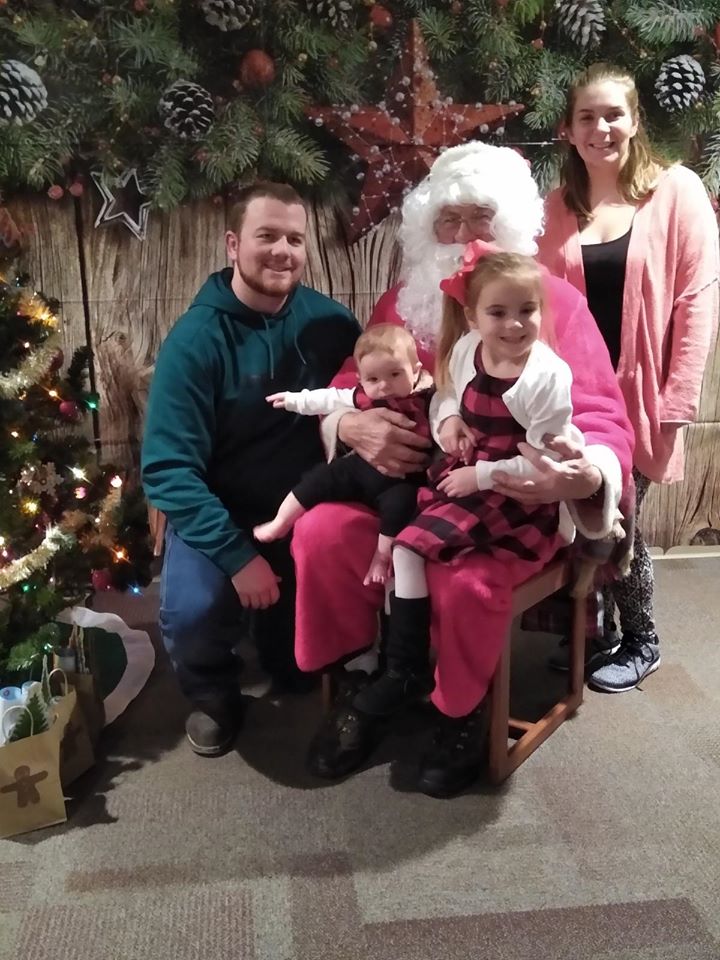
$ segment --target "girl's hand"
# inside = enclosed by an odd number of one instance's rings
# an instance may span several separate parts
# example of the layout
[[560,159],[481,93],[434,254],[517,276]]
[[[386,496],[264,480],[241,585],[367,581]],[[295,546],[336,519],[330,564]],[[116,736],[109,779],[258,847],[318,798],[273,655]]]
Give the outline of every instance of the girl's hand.
[[438,436],[443,451],[453,456],[461,458],[465,463],[469,463],[474,447],[474,437],[472,431],[464,422],[460,416],[454,415],[445,419],[440,426]]
[[274,408],[285,409],[287,392],[282,392],[270,395],[265,398],[268,403],[271,403]]
[[457,498],[465,497],[478,492],[477,476],[474,466],[467,466],[458,468],[454,470],[438,484],[438,489],[448,497]]

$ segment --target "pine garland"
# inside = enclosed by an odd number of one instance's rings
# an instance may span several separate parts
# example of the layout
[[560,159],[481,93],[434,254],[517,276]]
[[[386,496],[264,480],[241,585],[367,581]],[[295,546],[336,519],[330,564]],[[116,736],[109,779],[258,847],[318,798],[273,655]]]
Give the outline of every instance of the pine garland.
[[[605,60],[629,68],[637,78],[649,128],[669,154],[695,163],[713,191],[718,183],[707,144],[717,133],[719,119],[718,66],[720,0],[383,0],[391,19],[388,25],[373,26],[373,5],[362,0],[261,0],[206,0],[187,5],[165,0],[68,1],[61,5],[35,0],[10,0],[0,8],[0,64],[16,60],[38,75],[48,97],[44,109],[40,87],[21,125],[4,125],[0,139],[0,189],[65,187],[99,169],[109,182],[129,167],[137,167],[154,206],[167,211],[193,198],[219,194],[256,175],[287,180],[336,195],[341,177],[346,191],[357,191],[357,167],[348,163],[348,151],[306,120],[306,108],[313,104],[377,104],[386,95],[387,79],[405,42],[409,18],[418,17],[442,96],[466,103],[516,100],[526,107],[493,142],[532,143],[526,151],[539,171],[553,168],[542,156],[553,152],[555,133],[571,75],[592,61]],[[654,92],[664,64],[686,55],[697,62],[708,82],[676,100]],[[211,98],[196,104],[201,123],[183,122],[173,108],[168,126],[160,104],[162,94],[179,81],[200,86]],[[245,61],[249,52],[260,53],[270,70],[259,72]]]

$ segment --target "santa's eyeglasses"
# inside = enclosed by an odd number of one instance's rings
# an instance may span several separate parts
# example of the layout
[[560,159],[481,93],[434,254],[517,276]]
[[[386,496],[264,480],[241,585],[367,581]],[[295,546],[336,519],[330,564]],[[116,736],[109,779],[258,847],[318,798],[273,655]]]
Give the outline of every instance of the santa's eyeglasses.
[[482,234],[486,232],[493,215],[492,211],[480,211],[466,216],[461,216],[457,214],[440,215],[435,222],[435,229],[444,234],[457,234],[460,230],[461,226],[464,224],[469,234]]

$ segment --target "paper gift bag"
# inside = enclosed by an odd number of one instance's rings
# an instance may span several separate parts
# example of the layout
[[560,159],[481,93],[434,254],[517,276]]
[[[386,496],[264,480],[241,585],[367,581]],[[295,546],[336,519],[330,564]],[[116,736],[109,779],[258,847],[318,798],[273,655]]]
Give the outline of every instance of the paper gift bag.
[[[66,821],[65,803],[59,775],[59,763],[60,739],[54,725],[42,732],[33,733],[21,739],[7,741],[0,749],[0,837],[9,837]],[[4,733],[8,735],[13,724],[23,712],[29,714],[32,729],[32,715],[26,707],[12,707],[3,717]]]
[[[80,709],[85,719],[86,727],[92,747],[96,746],[105,723],[105,715],[103,702],[99,695],[92,661],[94,656],[91,645],[86,645],[85,630],[76,624],[73,625],[66,650],[71,654],[70,659],[75,664],[76,670],[63,669],[63,672],[69,683],[75,690]],[[57,654],[54,659],[55,670],[59,668],[59,659]]]
[[105,716],[103,703],[98,694],[95,680],[92,674],[84,673],[67,673],[68,683],[75,689],[79,706],[85,719],[86,727],[92,747],[96,746],[105,723]]
[[62,785],[66,787],[89,769],[94,763],[94,753],[85,716],[79,703],[75,689],[69,683],[63,670],[55,669],[50,673],[49,680],[53,693],[56,688],[55,679],[61,679],[60,696],[53,696],[52,704],[57,720],[54,727],[60,739],[60,777]]

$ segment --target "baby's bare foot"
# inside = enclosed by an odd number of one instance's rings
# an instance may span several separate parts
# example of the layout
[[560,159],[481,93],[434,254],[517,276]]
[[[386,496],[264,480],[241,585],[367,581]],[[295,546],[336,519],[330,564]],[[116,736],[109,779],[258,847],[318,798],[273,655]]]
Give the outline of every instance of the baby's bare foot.
[[276,518],[274,520],[259,525],[253,528],[253,535],[258,542],[271,542],[281,538],[289,533],[292,525],[287,522],[283,522]]
[[383,585],[390,579],[392,571],[391,564],[391,556],[377,552],[374,555],[367,573],[362,584],[367,585],[378,584]]

